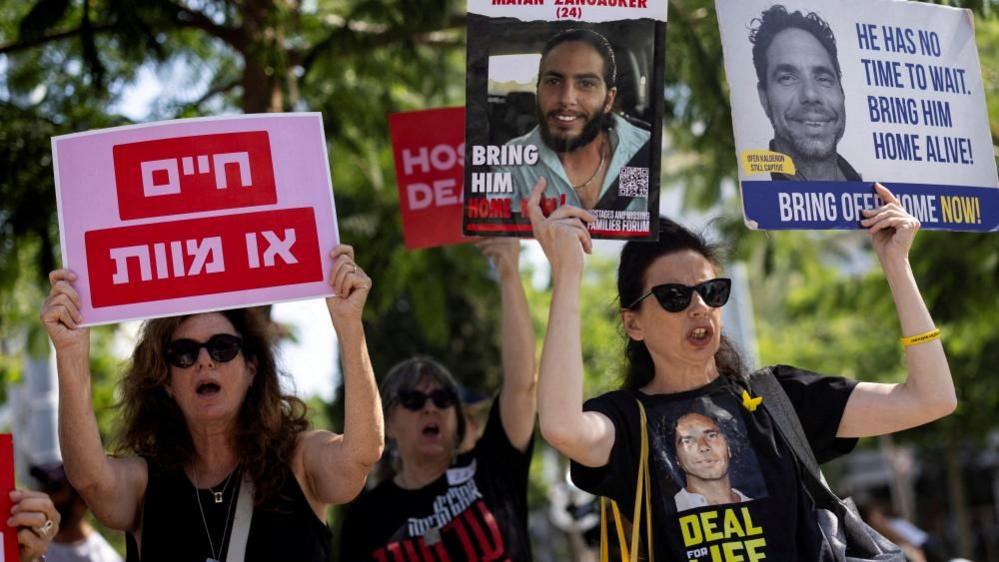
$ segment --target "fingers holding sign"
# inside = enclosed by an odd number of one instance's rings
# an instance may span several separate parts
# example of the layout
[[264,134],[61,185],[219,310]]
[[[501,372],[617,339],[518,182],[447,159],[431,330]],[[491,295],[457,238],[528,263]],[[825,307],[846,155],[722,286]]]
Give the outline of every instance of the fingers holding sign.
[[354,250],[350,245],[341,244],[330,253],[333,263],[328,282],[334,292],[334,296],[326,300],[329,311],[335,327],[343,322],[360,321],[366,299],[372,285],[371,278],[354,262]]
[[528,213],[531,221],[534,236],[541,245],[552,266],[553,272],[567,270],[582,272],[583,253],[592,253],[592,239],[587,226],[597,220],[592,214],[580,208],[568,205],[561,206],[546,217],[541,206],[541,199],[547,182],[542,176],[536,183],[527,204]]
[[39,317],[51,340],[57,352],[73,350],[89,351],[89,329],[79,327],[84,320],[80,312],[82,302],[79,294],[73,285],[77,280],[77,274],[67,269],[58,269],[49,273],[51,289],[41,307]]
[[874,189],[885,204],[874,209],[866,209],[862,211],[866,218],[861,221],[861,225],[868,228],[868,233],[872,236],[873,248],[883,264],[886,259],[906,259],[916,234],[922,224],[904,208],[896,196],[889,190],[879,183],[874,183]]
[[37,560],[46,551],[49,544],[59,531],[60,516],[49,496],[41,492],[25,490],[10,491],[9,496],[13,504],[10,517],[7,521],[7,525],[16,529],[21,560]]

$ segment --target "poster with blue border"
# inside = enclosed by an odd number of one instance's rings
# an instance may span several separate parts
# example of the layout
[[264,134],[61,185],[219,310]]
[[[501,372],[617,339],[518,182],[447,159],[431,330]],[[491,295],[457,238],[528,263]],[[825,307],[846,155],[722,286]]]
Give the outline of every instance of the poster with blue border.
[[872,188],[873,181],[887,185],[926,229],[961,231],[999,231],[999,182],[971,11],[917,2],[883,0],[716,0],[730,95],[745,223],[751,229],[860,229],[861,210],[881,205]]

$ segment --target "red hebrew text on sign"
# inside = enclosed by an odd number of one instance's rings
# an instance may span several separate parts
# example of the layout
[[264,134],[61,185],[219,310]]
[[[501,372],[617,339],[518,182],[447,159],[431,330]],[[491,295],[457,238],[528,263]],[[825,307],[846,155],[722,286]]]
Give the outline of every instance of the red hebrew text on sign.
[[203,135],[139,142],[113,146],[115,180],[121,220],[125,220],[277,203],[275,180],[267,131]]
[[323,281],[323,273],[314,213],[311,208],[290,209],[122,227],[86,232],[85,237],[92,303],[94,308],[292,284]]

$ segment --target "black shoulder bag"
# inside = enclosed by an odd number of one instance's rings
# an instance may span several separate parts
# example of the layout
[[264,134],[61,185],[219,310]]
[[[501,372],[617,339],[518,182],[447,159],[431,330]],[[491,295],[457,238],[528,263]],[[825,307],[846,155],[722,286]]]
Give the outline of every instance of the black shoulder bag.
[[806,491],[814,502],[817,521],[825,542],[824,548],[829,549],[837,561],[850,562],[878,561],[905,562],[905,557],[899,547],[881,535],[862,520],[853,501],[848,498],[843,500],[830,490],[822,473],[792,404],[772,371],[768,367],[750,375],[750,386],[755,395],[764,397],[762,404],[785,442],[789,445],[798,463],[800,476]]

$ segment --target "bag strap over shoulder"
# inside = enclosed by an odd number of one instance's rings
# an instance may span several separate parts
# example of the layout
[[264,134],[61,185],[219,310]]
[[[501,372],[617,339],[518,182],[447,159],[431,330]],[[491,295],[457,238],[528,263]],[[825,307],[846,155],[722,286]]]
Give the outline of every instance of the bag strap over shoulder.
[[636,399],[640,416],[640,432],[641,436],[639,460],[636,481],[635,503],[631,523],[631,540],[627,541],[619,508],[615,501],[601,496],[601,541],[600,558],[601,562],[609,562],[609,553],[607,523],[607,503],[611,506],[623,562],[637,562],[640,544],[639,537],[642,524],[642,511],[644,505],[646,534],[646,544],[649,562],[654,562],[654,554],[652,538],[651,481],[648,463],[649,447],[646,412],[643,404]]
[[848,545],[864,553],[864,558],[847,556],[847,560],[870,560],[903,561],[904,557],[899,548],[867,525],[860,517],[851,501],[842,499],[830,489],[815,457],[796,411],[771,369],[766,367],[750,376],[750,388],[759,396],[764,398],[762,405],[773,421],[775,429],[787,442],[799,463],[804,468],[802,476],[803,484],[817,506],[831,511],[841,520]]
[[235,517],[229,541],[226,562],[244,562],[249,530],[253,514],[253,505],[254,485],[250,475],[244,472],[235,509]]
[[770,368],[765,368],[753,374],[750,379],[750,386],[757,395],[765,397],[762,404],[799,460],[811,474],[824,481],[822,474],[799,418],[790,400]]

